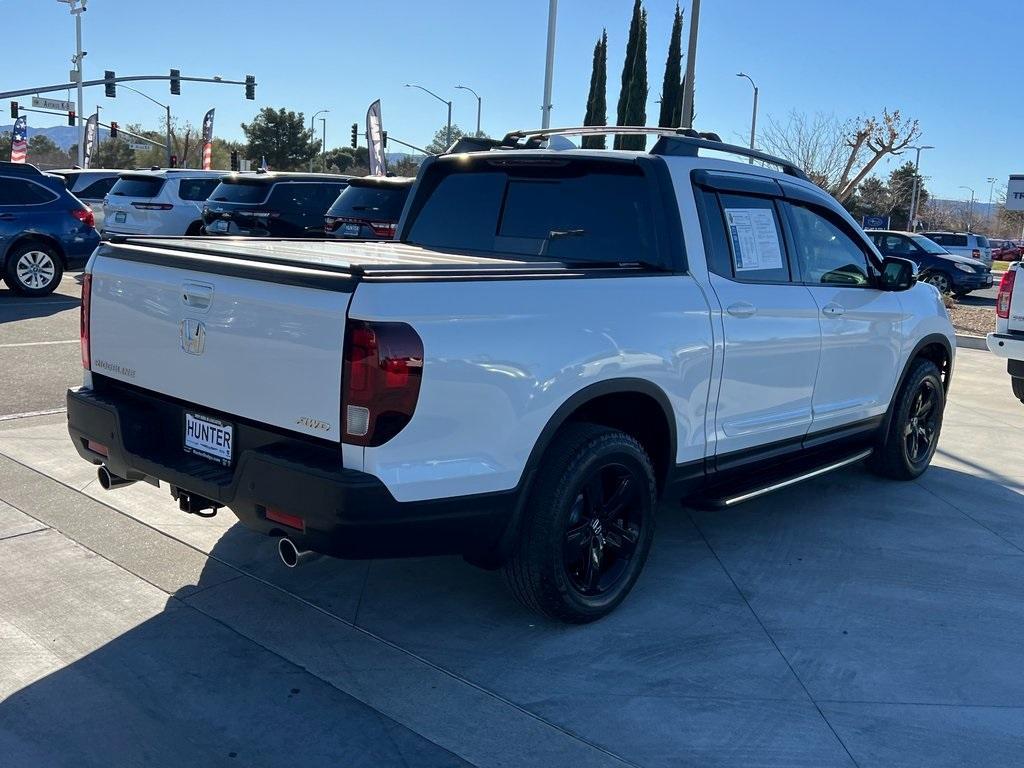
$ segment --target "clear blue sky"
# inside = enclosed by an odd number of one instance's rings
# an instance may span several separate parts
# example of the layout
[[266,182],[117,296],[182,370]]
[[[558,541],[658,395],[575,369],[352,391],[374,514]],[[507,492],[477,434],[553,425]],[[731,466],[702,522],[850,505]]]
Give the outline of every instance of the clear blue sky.
[[[169,99],[175,115],[198,125],[206,108],[217,106],[217,135],[241,139],[240,123],[265,104],[310,113],[329,107],[328,145],[345,145],[352,121],[362,122],[368,103],[382,98],[384,123],[392,135],[422,145],[444,121],[446,108],[423,93],[401,87],[414,81],[455,100],[454,121],[470,130],[475,125],[476,99],[454,85],[467,84],[483,95],[483,129],[493,135],[514,128],[539,126],[548,0],[466,2],[462,0],[317,1],[311,0],[177,0],[172,3],[90,0],[84,23],[86,76],[166,73],[171,66],[193,75],[258,76],[257,102],[245,101],[241,88],[184,83],[182,96],[170,97],[166,82],[141,86],[160,101]],[[1020,67],[1024,6],[1020,0],[893,0],[882,5],[825,0],[705,0],[702,12],[696,83],[697,127],[737,140],[749,130],[751,90],[735,73],[748,71],[761,87],[761,120],[793,111],[834,113],[843,118],[897,108],[921,121],[924,142],[938,147],[921,158],[931,192],[944,198],[968,195],[958,185],[975,187],[979,200],[988,200],[988,178],[1024,172],[1024,91]],[[584,113],[593,45],[603,26],[609,30],[609,113],[613,119],[632,0],[560,0],[552,124],[580,124]],[[74,44],[74,27],[66,6],[54,0],[0,0],[4,28],[21,32],[5,35],[0,90],[65,81]],[[645,0],[649,15],[649,123],[655,123],[674,0]],[[161,110],[137,96],[122,91],[115,102],[93,88],[86,103],[105,105],[105,119],[157,125]]]

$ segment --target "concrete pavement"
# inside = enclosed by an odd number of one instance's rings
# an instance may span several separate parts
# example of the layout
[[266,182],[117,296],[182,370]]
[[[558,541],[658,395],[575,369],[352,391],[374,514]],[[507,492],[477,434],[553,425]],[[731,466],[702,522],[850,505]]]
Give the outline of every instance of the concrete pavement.
[[649,565],[632,595],[614,615],[594,626],[568,627],[547,623],[515,606],[494,574],[474,569],[455,558],[361,562],[322,560],[292,572],[276,563],[273,542],[241,529],[226,511],[208,521],[180,514],[163,490],[142,484],[104,493],[70,446],[60,414],[0,421],[0,753],[3,765],[305,765],[984,766],[1016,764],[1024,725],[1024,445],[1024,406],[1012,398],[1005,368],[988,353],[961,350],[939,451],[933,468],[914,484],[883,482],[859,468],[830,475],[722,513],[663,507]]

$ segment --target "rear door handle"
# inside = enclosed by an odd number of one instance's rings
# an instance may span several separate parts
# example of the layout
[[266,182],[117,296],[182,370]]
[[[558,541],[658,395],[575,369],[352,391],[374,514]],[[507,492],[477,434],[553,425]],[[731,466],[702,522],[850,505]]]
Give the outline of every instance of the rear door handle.
[[821,308],[822,313],[828,316],[838,317],[845,313],[845,308],[835,303],[830,303]]
[[742,301],[728,306],[726,311],[731,315],[738,318],[745,318],[753,316],[756,312],[756,307],[748,302]]

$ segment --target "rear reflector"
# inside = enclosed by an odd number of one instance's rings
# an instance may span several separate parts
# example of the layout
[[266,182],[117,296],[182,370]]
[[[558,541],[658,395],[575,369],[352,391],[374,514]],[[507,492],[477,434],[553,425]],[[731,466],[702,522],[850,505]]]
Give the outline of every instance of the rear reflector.
[[80,341],[82,365],[85,370],[91,370],[90,318],[92,276],[89,272],[83,274],[80,313]]
[[1009,319],[1010,309],[1015,279],[1016,271],[1012,269],[1008,269],[1003,275],[999,287],[997,296],[996,309],[997,317],[1004,319]]
[[106,457],[110,456],[107,446],[98,443],[91,440],[88,440],[86,445],[87,449]]
[[277,509],[268,506],[265,511],[265,515],[266,519],[270,520],[300,531],[305,531],[305,523],[302,517],[289,514]]

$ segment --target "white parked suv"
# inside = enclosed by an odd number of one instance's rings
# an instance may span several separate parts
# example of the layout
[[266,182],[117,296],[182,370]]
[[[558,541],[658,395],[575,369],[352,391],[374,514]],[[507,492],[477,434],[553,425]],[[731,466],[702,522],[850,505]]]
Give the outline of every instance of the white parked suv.
[[[483,567],[501,567],[520,602],[550,617],[577,623],[601,618],[622,601],[639,576],[652,542],[658,500],[727,507],[779,487],[865,459],[883,476],[910,481],[926,470],[937,446],[953,366],[955,336],[939,295],[904,258],[883,258],[845,210],[787,161],[721,143],[714,135],[663,129],[619,129],[660,135],[651,152],[544,148],[550,134],[612,132],[593,128],[511,134],[482,151],[454,152],[425,161],[398,224],[397,241],[306,241],[240,238],[115,240],[96,249],[83,284],[83,386],[68,392],[68,429],[80,456],[97,465],[104,488],[140,480],[163,481],[186,513],[229,507],[247,527],[278,538],[279,555],[290,566],[314,552],[352,559],[456,553]],[[703,156],[708,150],[754,157],[766,166]]]
[[107,237],[121,235],[199,235],[202,227],[202,211],[205,201],[217,186],[225,172],[182,169],[124,172],[106,195],[103,205],[104,220],[103,233]]
[[1006,359],[1014,395],[1024,403],[1024,264],[1020,262],[1012,262],[1003,276],[998,290],[996,310],[997,316],[996,331],[987,335],[987,347],[995,354]]
[[972,233],[952,232],[921,232],[920,234],[930,239],[941,246],[947,251],[956,255],[974,259],[982,262],[991,267],[993,258],[991,245],[985,236]]

